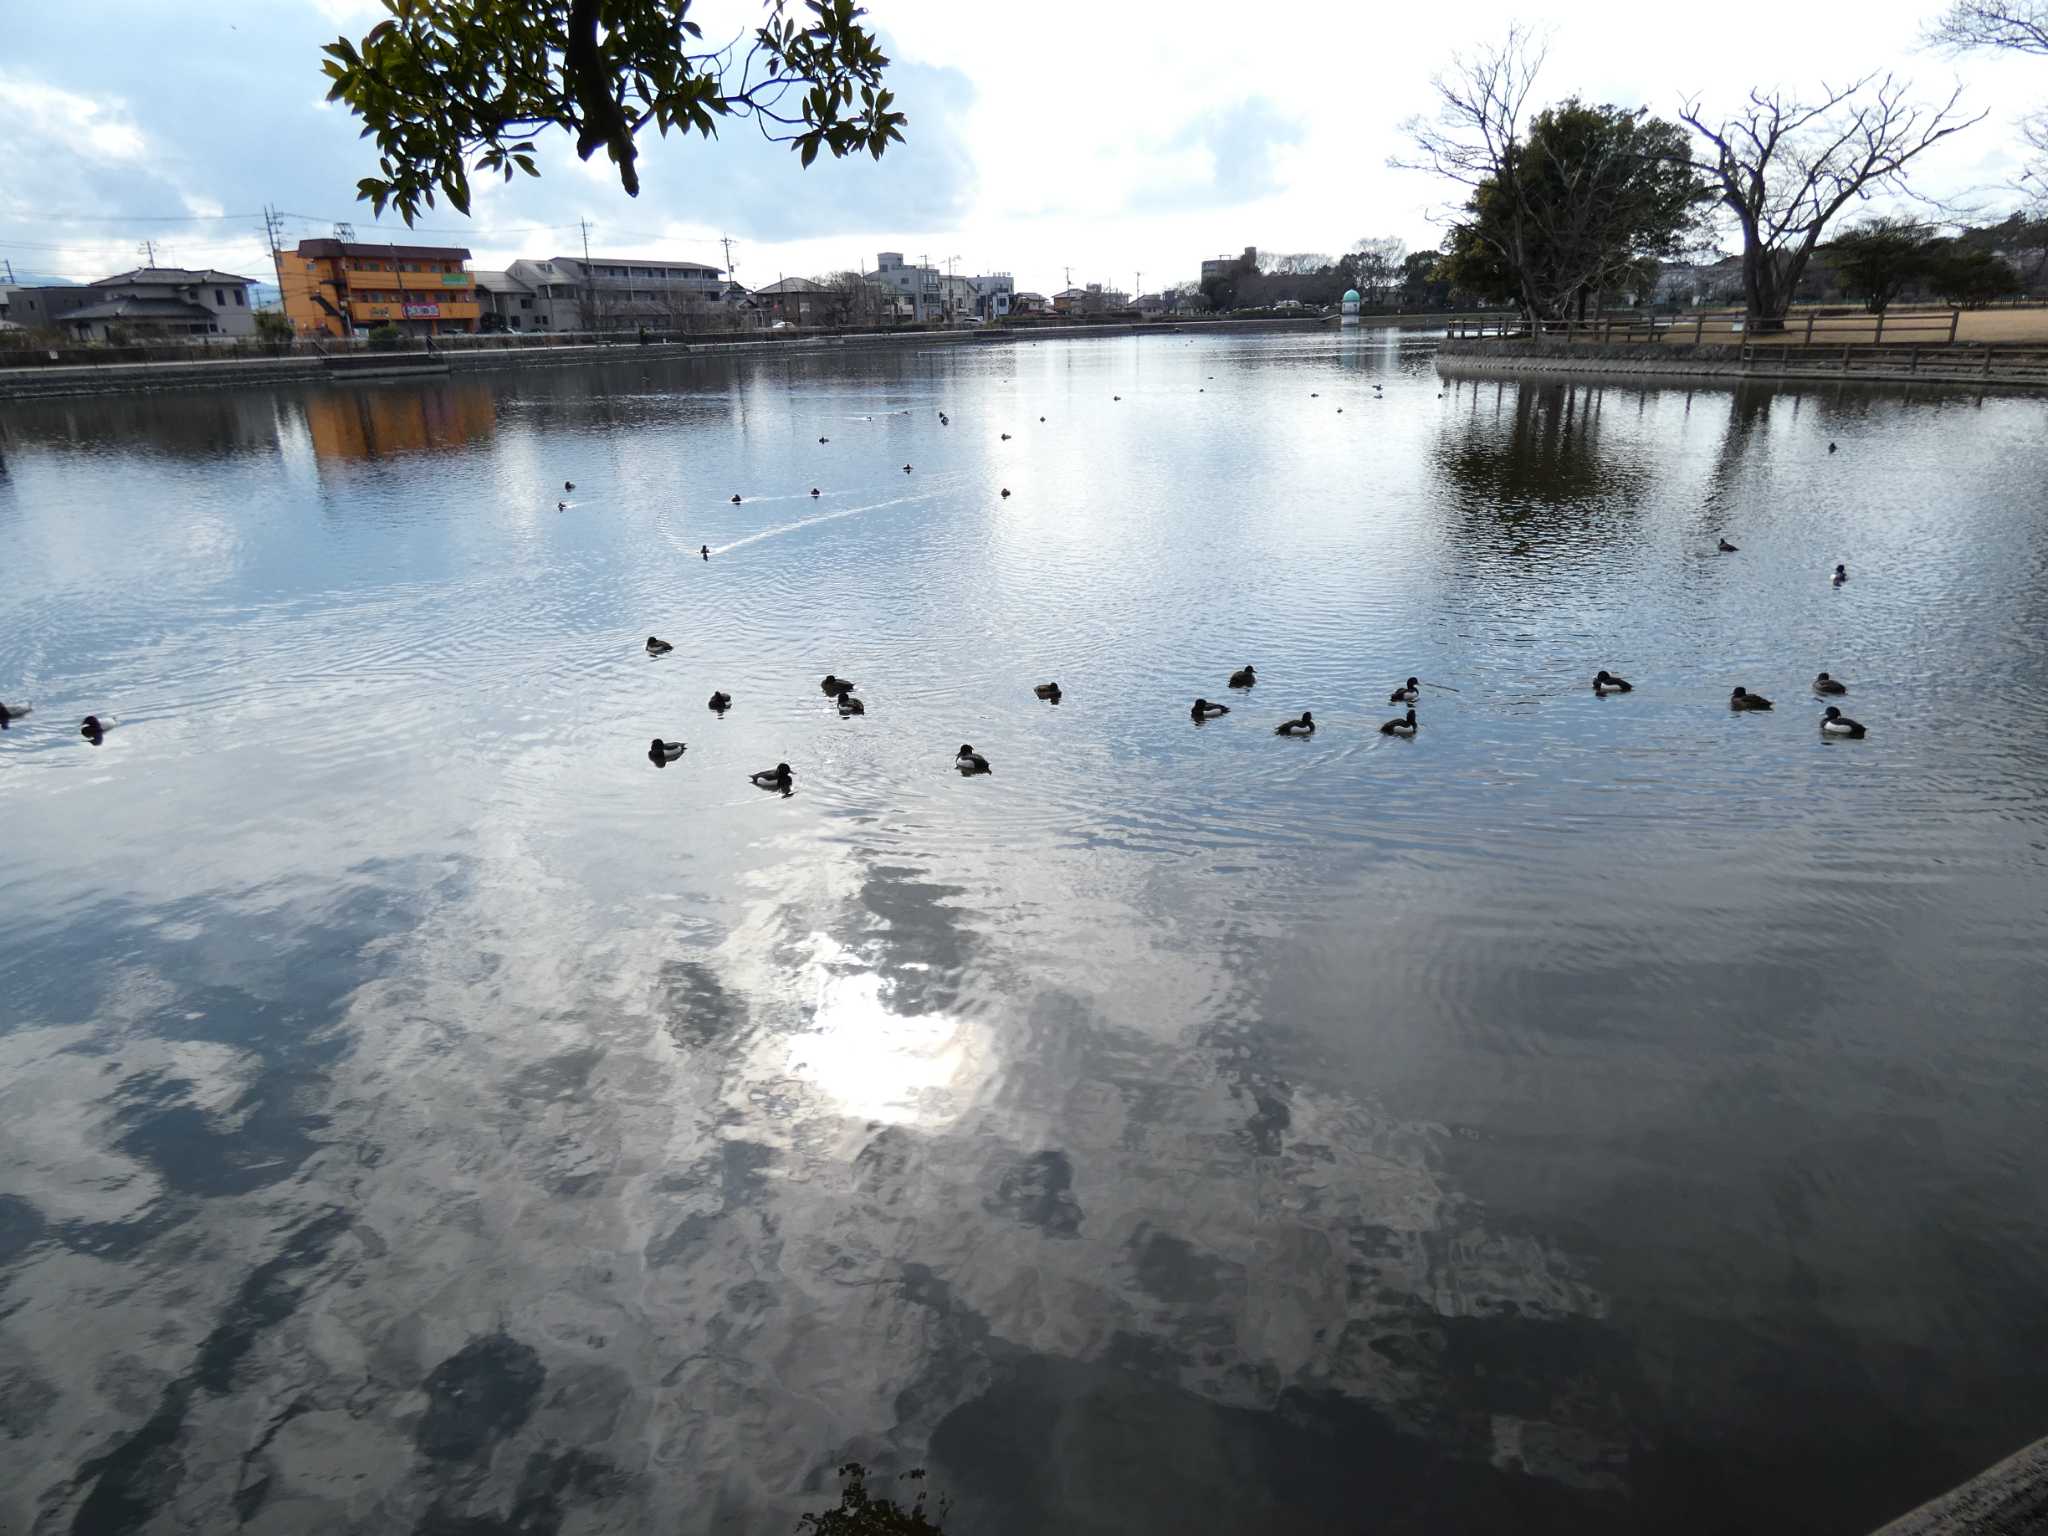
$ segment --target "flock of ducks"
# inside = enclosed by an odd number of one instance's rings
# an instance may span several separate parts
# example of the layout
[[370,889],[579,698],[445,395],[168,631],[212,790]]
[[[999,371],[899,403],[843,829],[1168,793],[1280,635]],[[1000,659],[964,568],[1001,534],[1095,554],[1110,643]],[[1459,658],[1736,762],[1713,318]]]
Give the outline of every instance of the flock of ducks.
[[[1404,713],[1379,725],[1381,735],[1412,739],[1420,728],[1415,704],[1421,699],[1421,680],[1413,675],[1390,691],[1388,703],[1409,706]],[[866,705],[857,695],[855,682],[828,673],[820,683],[821,690],[835,705],[842,718],[865,715]],[[1830,703],[1821,717],[1820,730],[1826,736],[1859,739],[1868,735],[1866,727]],[[791,766],[783,762],[748,776],[751,784],[789,796],[794,790]],[[955,758],[956,771],[967,777],[992,774],[991,762],[970,744],[962,744]],[[1729,707],[1734,712],[1763,712],[1775,708],[1771,700],[1738,684],[1730,694]],[[682,758],[686,743],[654,737],[646,755],[659,768]],[[1318,729],[1312,713],[1308,710],[1273,727],[1275,736],[1311,737]],[[1600,696],[1633,692],[1633,684],[1601,668],[1592,681],[1593,692]],[[89,713],[80,724],[80,735],[97,747],[114,725],[113,719]],[[1196,697],[1189,718],[1198,725],[1231,713],[1231,706]],[[1811,684],[1816,695],[1846,695],[1848,686],[1823,669]],[[1229,675],[1227,687],[1245,693],[1258,684],[1255,667],[1249,663]],[[33,713],[32,706],[0,704],[0,731]],[[1056,705],[1064,695],[1057,681],[1034,685],[1034,697]],[[671,654],[673,644],[649,634],[645,650],[652,659]],[[721,690],[710,695],[709,708],[721,717],[733,706],[732,696]],[[1839,588],[1849,579],[1844,563],[1835,564],[1830,583]],[[1739,553],[1739,547],[1719,535],[1717,553]],[[711,552],[708,543],[699,547],[700,558],[708,562]],[[952,425],[944,411],[937,413],[941,426]],[[577,489],[572,479],[563,481],[564,493]],[[743,497],[735,492],[729,502],[741,505]],[[566,511],[569,503],[558,500],[557,511]],[[808,494],[815,499],[822,493],[814,486]],[[905,463],[903,473],[914,473],[913,464]],[[1834,454],[1838,446],[1830,441],[1827,452]],[[820,445],[831,440],[820,435]]]

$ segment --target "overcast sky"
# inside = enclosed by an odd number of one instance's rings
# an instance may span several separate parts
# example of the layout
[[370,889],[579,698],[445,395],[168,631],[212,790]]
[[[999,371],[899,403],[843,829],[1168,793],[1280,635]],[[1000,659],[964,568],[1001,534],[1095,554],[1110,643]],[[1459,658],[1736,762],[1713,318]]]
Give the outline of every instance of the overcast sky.
[[[564,139],[546,144],[541,176],[481,192],[469,222],[443,208],[423,216],[413,238],[469,245],[479,266],[581,250],[577,220],[590,220],[592,253],[672,256],[723,265],[719,235],[733,237],[733,268],[744,283],[842,269],[891,248],[966,272],[1011,270],[1021,287],[1051,292],[1071,280],[1148,287],[1194,277],[1202,257],[1243,248],[1339,252],[1360,237],[1387,234],[1431,246],[1448,189],[1422,174],[1387,169],[1405,118],[1430,109],[1429,78],[1456,49],[1497,37],[1518,14],[1548,26],[1549,56],[1537,97],[1579,96],[1673,113],[1686,92],[1731,105],[1752,85],[1811,86],[1872,70],[1897,69],[1934,97],[1960,80],[1989,120],[1927,157],[1919,183],[1945,196],[1998,187],[2018,168],[2017,117],[2048,97],[2048,61],[2013,58],[1944,59],[1918,48],[1919,27],[1940,0],[1873,0],[1854,9],[1749,0],[1675,10],[1604,0],[1544,20],[1533,7],[1491,2],[1373,14],[1353,0],[1304,0],[1271,9],[1203,0],[1047,0],[1028,8],[933,0],[871,0],[909,137],[882,161],[820,162],[809,171],[742,123],[717,140],[644,140],[642,196],[626,198],[605,159],[579,164]],[[138,264],[138,243],[156,239],[158,264],[212,264],[270,281],[259,213],[267,203],[289,212],[287,239],[329,234],[337,218],[373,229],[352,187],[376,166],[350,115],[325,103],[318,48],[343,30],[360,36],[382,12],[363,0],[281,0],[198,8],[149,0],[81,0],[11,8],[0,69],[0,254],[22,273],[87,279]],[[761,14],[752,0],[699,0],[707,38],[740,33]]]

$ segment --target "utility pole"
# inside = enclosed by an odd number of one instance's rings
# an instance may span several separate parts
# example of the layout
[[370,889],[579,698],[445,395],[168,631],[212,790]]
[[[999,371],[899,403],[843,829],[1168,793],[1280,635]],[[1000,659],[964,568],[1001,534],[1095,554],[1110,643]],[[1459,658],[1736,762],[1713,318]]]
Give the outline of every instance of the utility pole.
[[582,241],[584,277],[583,326],[587,331],[596,329],[594,278],[590,255],[588,238],[589,224],[585,218],[578,223]]
[[726,266],[725,275],[729,282],[736,281],[736,276],[731,259],[731,247],[732,241],[730,237],[721,236],[720,240],[724,253]]
[[1134,273],[1134,291],[1132,297],[1132,302],[1134,306],[1142,294],[1142,271],[1140,270]]
[[148,268],[152,269],[156,268],[155,248],[155,241],[146,238],[137,248],[138,252],[146,255]]

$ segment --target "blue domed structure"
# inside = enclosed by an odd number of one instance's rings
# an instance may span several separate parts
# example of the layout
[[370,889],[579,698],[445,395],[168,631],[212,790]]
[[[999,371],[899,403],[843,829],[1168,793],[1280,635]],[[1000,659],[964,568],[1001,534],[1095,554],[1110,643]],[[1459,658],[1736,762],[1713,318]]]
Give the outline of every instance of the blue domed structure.
[[1343,303],[1355,306],[1361,302],[1361,294],[1354,288],[1346,291],[1343,296]]
[[1359,326],[1361,297],[1357,289],[1351,288],[1344,293],[1341,304],[1339,324],[1341,328],[1351,328]]

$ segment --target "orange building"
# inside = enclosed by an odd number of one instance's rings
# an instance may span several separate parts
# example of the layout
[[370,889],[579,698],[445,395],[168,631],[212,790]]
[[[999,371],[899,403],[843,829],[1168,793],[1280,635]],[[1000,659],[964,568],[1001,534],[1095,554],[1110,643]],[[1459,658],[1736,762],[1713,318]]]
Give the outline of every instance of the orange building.
[[473,275],[464,268],[470,254],[467,249],[310,239],[301,241],[294,252],[278,252],[278,277],[286,314],[298,333],[346,337],[389,323],[414,336],[477,331],[479,306]]

